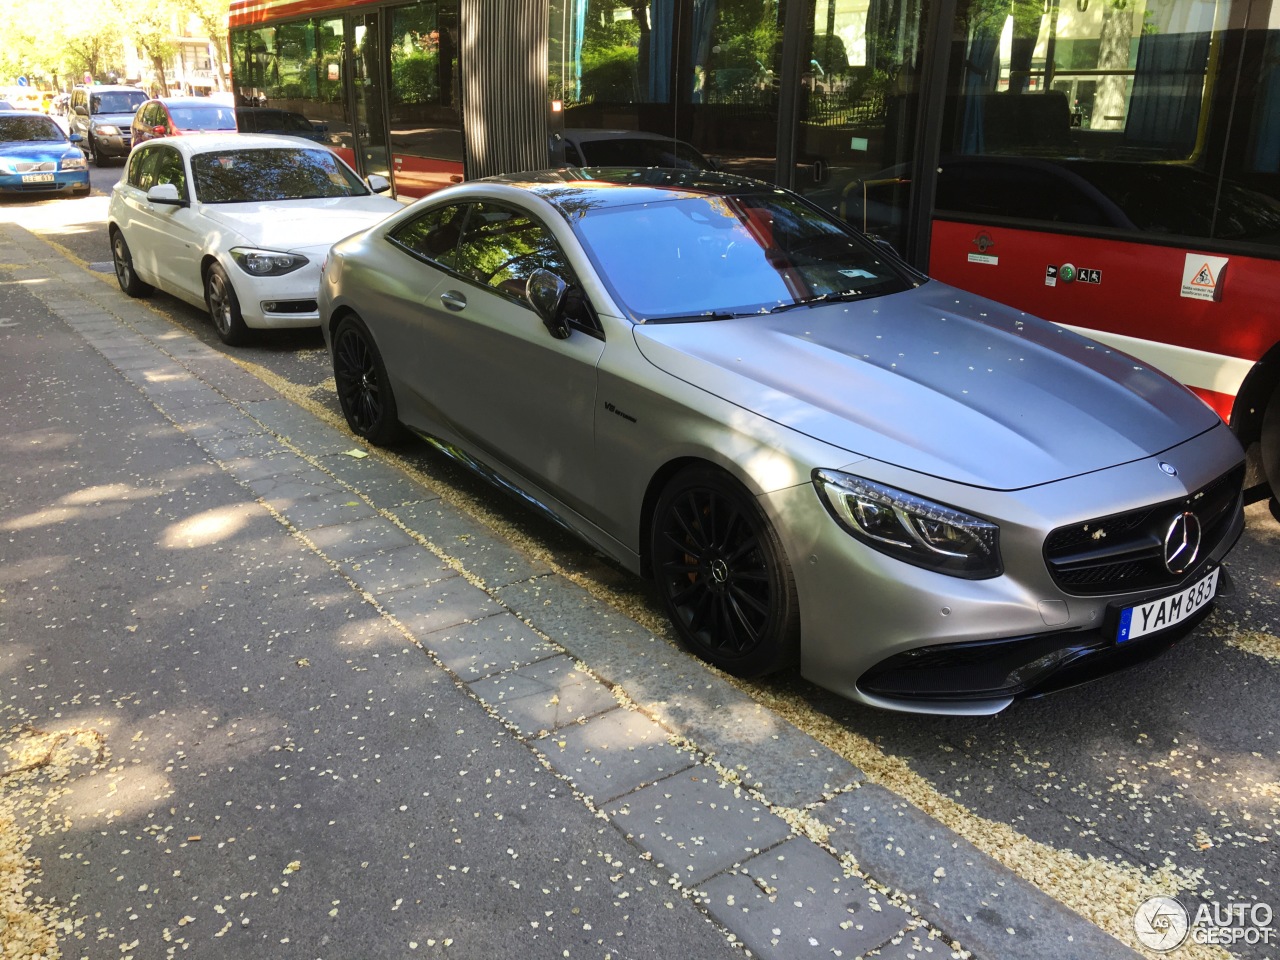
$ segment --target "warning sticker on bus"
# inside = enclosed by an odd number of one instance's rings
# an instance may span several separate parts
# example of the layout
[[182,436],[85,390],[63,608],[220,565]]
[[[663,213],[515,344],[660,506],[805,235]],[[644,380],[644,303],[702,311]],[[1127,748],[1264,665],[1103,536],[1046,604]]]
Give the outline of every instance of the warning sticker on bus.
[[1182,278],[1181,297],[1186,298],[1214,301],[1220,299],[1222,277],[1230,258],[1186,253]]

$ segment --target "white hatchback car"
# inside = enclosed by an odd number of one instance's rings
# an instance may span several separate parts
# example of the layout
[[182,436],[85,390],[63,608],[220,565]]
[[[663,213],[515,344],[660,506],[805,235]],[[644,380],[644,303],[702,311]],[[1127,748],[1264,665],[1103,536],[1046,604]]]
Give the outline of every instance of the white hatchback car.
[[252,329],[298,328],[319,325],[317,300],[321,263],[333,243],[403,208],[398,201],[378,194],[390,187],[384,178],[372,175],[367,182],[330,150],[289,137],[209,134],[155,139],[138,146],[130,155],[125,175],[113,188],[107,216],[116,277],[129,296],[146,296],[154,287],[209,310],[220,338],[230,346],[245,343]]

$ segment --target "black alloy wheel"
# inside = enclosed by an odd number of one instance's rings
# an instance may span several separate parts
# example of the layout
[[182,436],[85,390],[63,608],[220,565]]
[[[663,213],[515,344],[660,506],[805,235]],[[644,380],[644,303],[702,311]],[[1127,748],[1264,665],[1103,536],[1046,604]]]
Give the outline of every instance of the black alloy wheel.
[[663,603],[683,643],[698,656],[735,675],[756,678],[793,663],[799,644],[799,612],[792,570],[775,530],[753,497],[734,480],[712,467],[688,470],[675,478],[662,493],[655,510],[651,544],[651,564]]
[[135,272],[130,252],[122,233],[118,228],[111,231],[111,245],[115,274],[119,285],[123,292],[132,297],[144,297],[153,291],[152,286],[140,280]]
[[366,326],[358,316],[351,314],[340,320],[333,337],[333,355],[336,389],[344,415],[352,432],[378,446],[387,446],[404,437],[404,431],[398,420],[398,412],[383,360]]
[[212,320],[219,338],[229,346],[239,346],[247,342],[250,337],[249,329],[244,322],[237,296],[226,272],[219,264],[214,263],[209,266],[205,280],[205,299]]

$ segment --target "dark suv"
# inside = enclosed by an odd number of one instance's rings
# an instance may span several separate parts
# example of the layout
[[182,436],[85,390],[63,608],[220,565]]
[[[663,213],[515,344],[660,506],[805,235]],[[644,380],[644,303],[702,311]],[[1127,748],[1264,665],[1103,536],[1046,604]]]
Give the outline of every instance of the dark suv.
[[68,115],[70,132],[82,135],[81,146],[97,165],[102,166],[111,158],[123,158],[127,156],[132,144],[130,129],[134,113],[148,98],[144,91],[128,86],[76,86],[72,93]]

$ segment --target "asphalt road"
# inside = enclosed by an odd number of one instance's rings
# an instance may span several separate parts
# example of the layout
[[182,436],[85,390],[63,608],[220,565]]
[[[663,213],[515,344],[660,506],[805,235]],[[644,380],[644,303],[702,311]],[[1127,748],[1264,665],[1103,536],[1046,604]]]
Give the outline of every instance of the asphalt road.
[[[1227,564],[1236,590],[1186,642],[1153,662],[1085,687],[1016,705],[992,718],[937,718],[881,713],[835,697],[791,675],[750,688],[763,701],[973,841],[1087,916],[1096,897],[1096,867],[1122,877],[1141,873],[1211,902],[1263,901],[1280,910],[1276,845],[1280,779],[1275,703],[1280,701],[1280,527],[1264,500],[1249,505],[1247,531]],[[646,585],[617,570],[587,549],[417,443],[401,451],[406,465],[497,528],[532,545],[545,559],[660,632],[664,618]],[[291,398],[331,417],[340,417],[320,333],[301,331],[269,335],[233,355]],[[98,272],[109,274],[104,196],[122,168],[93,169],[94,197],[23,205],[20,222]],[[183,328],[222,350],[205,315],[171,298],[156,294],[152,304]],[[1244,946],[1235,951],[1245,957],[1274,956],[1274,948]],[[0,205],[0,217],[17,215],[13,202]]]

